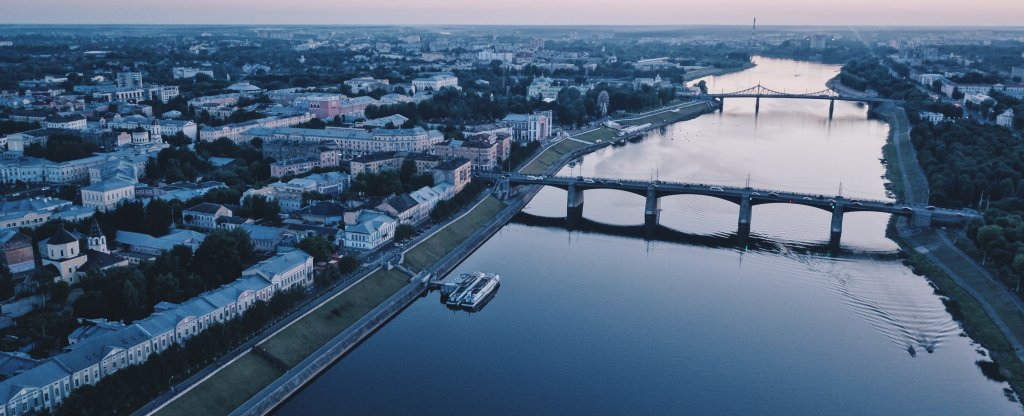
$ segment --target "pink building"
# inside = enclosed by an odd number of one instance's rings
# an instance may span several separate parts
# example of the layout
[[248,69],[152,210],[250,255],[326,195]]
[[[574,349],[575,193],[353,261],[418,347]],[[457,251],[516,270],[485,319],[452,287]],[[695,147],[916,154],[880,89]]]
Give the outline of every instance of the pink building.
[[332,119],[341,114],[341,98],[338,96],[320,96],[316,97],[310,97],[308,101],[308,111],[316,117],[320,119]]

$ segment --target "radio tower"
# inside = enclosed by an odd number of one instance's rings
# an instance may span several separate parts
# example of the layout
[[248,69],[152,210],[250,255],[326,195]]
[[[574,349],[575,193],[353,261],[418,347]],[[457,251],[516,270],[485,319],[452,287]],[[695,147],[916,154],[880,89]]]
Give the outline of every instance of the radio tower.
[[755,16],[753,20],[752,31],[750,41],[750,46],[755,46],[756,44],[756,39],[755,41],[756,33],[756,18]]

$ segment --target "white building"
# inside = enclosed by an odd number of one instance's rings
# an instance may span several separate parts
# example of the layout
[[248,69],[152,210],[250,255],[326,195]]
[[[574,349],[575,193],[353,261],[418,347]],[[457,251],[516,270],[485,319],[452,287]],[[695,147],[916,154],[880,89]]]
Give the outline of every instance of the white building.
[[386,89],[389,85],[389,80],[385,79],[376,79],[372,77],[360,77],[344,81],[344,85],[348,86],[351,90],[353,94],[359,94],[368,93],[378,89]]
[[292,116],[275,116],[215,127],[205,127],[201,129],[199,134],[201,140],[209,142],[215,141],[223,137],[231,140],[236,143],[240,143],[244,140],[242,136],[247,131],[258,128],[275,128],[291,126],[307,122],[313,119],[313,114],[309,113]]
[[134,199],[135,195],[135,188],[134,183],[119,179],[118,178],[109,179],[87,186],[80,188],[83,207],[90,208],[100,211],[107,211],[115,208],[126,200]]
[[996,123],[997,125],[1009,128],[1012,128],[1013,124],[1014,117],[1014,113],[1012,108],[1005,111],[1001,114],[997,116]]
[[519,141],[536,141],[545,139],[551,136],[553,120],[553,113],[550,111],[542,111],[531,114],[517,114],[511,113],[506,116],[502,121],[508,124],[511,129],[513,139]]
[[362,210],[351,223],[346,223],[344,237],[344,247],[352,249],[369,251],[374,250],[393,240],[397,221],[388,215],[382,212],[374,210]]
[[42,123],[42,127],[47,128],[73,130],[84,130],[87,126],[87,121],[84,116],[77,114],[65,116],[53,116],[49,117]]
[[266,143],[271,142],[282,142],[306,144],[326,145],[337,151],[339,158],[348,159],[372,153],[394,151],[417,152],[423,152],[431,148],[435,144],[444,141],[443,134],[439,131],[416,127],[411,129],[377,129],[372,132],[356,128],[304,129],[300,128],[256,129],[247,132],[242,136],[244,141],[258,137]]
[[458,88],[458,78],[453,75],[447,74],[440,74],[427,77],[414,79],[412,80],[412,84],[416,91],[439,91],[443,88],[448,87]]
[[212,69],[205,69],[189,67],[174,67],[172,71],[174,79],[183,79],[194,78],[198,74],[204,74],[210,77],[210,78],[214,78],[214,74]]
[[217,220],[221,217],[229,217],[233,216],[233,212],[225,206],[211,203],[201,203],[201,204],[188,208],[182,211],[182,217],[184,225],[205,230],[212,230],[217,228]]
[[920,112],[919,115],[922,120],[928,121],[933,124],[941,123],[945,118],[944,114],[939,113],[931,112]]

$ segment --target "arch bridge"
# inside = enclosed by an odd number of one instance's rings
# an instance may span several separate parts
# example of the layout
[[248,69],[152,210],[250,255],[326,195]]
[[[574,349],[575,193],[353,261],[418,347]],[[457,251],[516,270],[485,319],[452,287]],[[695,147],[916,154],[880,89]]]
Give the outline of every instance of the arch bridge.
[[675,195],[702,195],[729,201],[739,206],[738,226],[740,233],[749,233],[753,206],[772,203],[782,203],[809,206],[827,211],[832,214],[831,229],[831,240],[837,244],[842,233],[844,213],[861,211],[885,213],[907,217],[915,227],[946,226],[964,226],[972,219],[982,217],[977,211],[966,209],[952,209],[890,201],[846,198],[841,196],[831,196],[774,190],[695,183],[631,180],[621,179],[479,173],[477,177],[497,182],[496,192],[503,198],[509,195],[513,185],[538,185],[556,187],[567,191],[567,217],[570,223],[581,220],[585,191],[595,189],[609,189],[632,193],[646,198],[645,211],[645,227],[657,227],[660,210],[660,198]]

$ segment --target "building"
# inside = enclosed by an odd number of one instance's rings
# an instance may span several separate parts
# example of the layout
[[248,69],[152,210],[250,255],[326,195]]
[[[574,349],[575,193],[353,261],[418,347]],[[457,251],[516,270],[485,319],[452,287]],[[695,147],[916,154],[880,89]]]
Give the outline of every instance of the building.
[[284,229],[248,223],[237,226],[250,236],[255,251],[263,253],[267,253],[274,252],[284,239],[285,235]]
[[337,225],[343,222],[346,210],[344,205],[333,201],[317,201],[294,212],[306,223],[330,226]]
[[119,72],[116,76],[116,84],[118,89],[143,89],[142,72]]
[[214,77],[214,73],[212,69],[206,69],[187,67],[174,67],[172,70],[173,78],[177,80],[180,79],[185,79],[194,78],[198,74],[203,74],[213,79]]
[[408,194],[403,193],[386,199],[384,202],[374,208],[381,211],[398,220],[398,224],[417,224],[425,220],[429,215],[429,210],[425,210],[419,209],[420,203],[414,198]]
[[928,121],[933,124],[937,124],[941,122],[945,119],[944,115],[940,113],[930,112],[920,112],[919,117],[923,120]]
[[996,124],[1003,127],[1012,128],[1014,119],[1014,112],[1012,108],[1006,110],[1001,114],[996,117]]
[[458,88],[458,78],[450,74],[439,74],[426,77],[413,79],[412,84],[416,91],[439,91],[444,88],[449,87]]
[[43,128],[52,129],[78,130],[85,130],[87,127],[87,121],[85,117],[79,114],[72,114],[74,115],[62,116],[53,116],[47,117],[45,121],[43,121],[42,126]]
[[174,230],[164,236],[156,237],[146,234],[118,230],[114,241],[125,249],[115,254],[127,259],[131,264],[136,264],[153,259],[163,253],[171,250],[176,246],[180,245],[188,247],[195,251],[205,238],[204,234],[190,230]]
[[312,145],[323,146],[335,150],[340,160],[349,160],[355,157],[373,153],[390,151],[425,152],[433,145],[444,140],[443,134],[435,130],[425,130],[419,127],[408,129],[377,129],[371,132],[356,128],[333,128],[323,129],[284,128],[252,130],[243,135],[244,141],[258,137],[263,140],[264,146],[285,143],[291,145],[308,146]]
[[35,259],[33,250],[31,237],[13,229],[1,229],[0,234],[0,265],[8,268],[13,273],[19,273],[33,270],[35,267]]
[[0,381],[0,416],[11,416],[49,412],[62,404],[74,390],[86,385],[92,385],[124,368],[144,363],[153,354],[159,353],[176,344],[181,344],[215,324],[229,321],[243,314],[258,301],[268,301],[283,291],[307,288],[313,284],[313,258],[299,249],[284,253],[280,253],[243,271],[242,276],[233,282],[179,304],[164,302],[157,305],[153,314],[130,325],[119,327],[115,325],[101,331],[77,331],[74,343],[64,352],[48,360],[39,362],[23,362],[22,368],[28,368]]
[[362,210],[355,217],[352,222],[345,225],[344,248],[365,251],[374,250],[393,240],[397,221],[384,212],[373,210]]
[[[463,158],[454,158],[446,161],[434,168],[434,176],[435,190],[439,192],[440,199],[445,200],[450,199],[463,190],[470,182],[472,178],[471,162]],[[449,185],[442,193],[442,188],[436,188],[441,185]]]
[[496,170],[502,161],[508,160],[511,150],[511,136],[506,134],[496,134],[482,133],[469,136],[464,140],[452,140],[433,146],[430,152],[446,159],[457,158],[463,158],[471,161],[473,170],[486,171]]
[[389,86],[389,80],[385,79],[376,79],[372,77],[361,77],[344,81],[344,85],[348,86],[353,94],[362,94],[369,93],[375,90],[382,89],[387,89]]
[[110,254],[106,243],[106,239],[95,220],[87,237],[87,249],[83,251],[78,237],[61,227],[50,237],[39,242],[39,249],[42,256],[43,272],[52,275],[54,281],[63,281],[69,284],[76,284],[81,274],[90,270],[103,270],[113,267],[124,266],[130,264],[127,260]]
[[83,206],[100,211],[108,211],[114,209],[124,201],[135,198],[135,183],[115,178],[106,180],[87,186],[81,188],[80,190]]
[[300,115],[286,116],[272,116],[244,122],[240,123],[236,123],[215,127],[203,127],[199,133],[200,139],[208,142],[215,141],[221,138],[227,138],[236,143],[240,143],[244,140],[243,133],[255,128],[272,128],[286,127],[307,122],[313,119],[313,114],[305,113]]
[[229,217],[233,216],[233,212],[225,206],[211,203],[201,203],[201,204],[191,207],[182,211],[182,219],[184,225],[204,230],[213,230],[217,228],[217,220],[221,217]]
[[341,96],[337,95],[318,94],[306,97],[308,111],[315,117],[321,119],[331,119],[342,114],[341,109]]
[[428,173],[436,166],[441,163],[441,158],[432,154],[416,152],[378,152],[354,158],[350,163],[350,171],[352,175],[357,176],[361,174],[379,174],[385,172],[398,172],[406,161],[412,161],[416,167],[416,173],[421,174]]
[[512,132],[512,138],[517,141],[537,141],[546,139],[552,135],[553,114],[551,110],[527,114],[508,114],[502,121],[508,124]]
[[310,172],[316,168],[321,166],[321,160],[313,157],[302,157],[276,161],[270,164],[270,173],[271,177],[278,178],[290,175],[299,175]]

